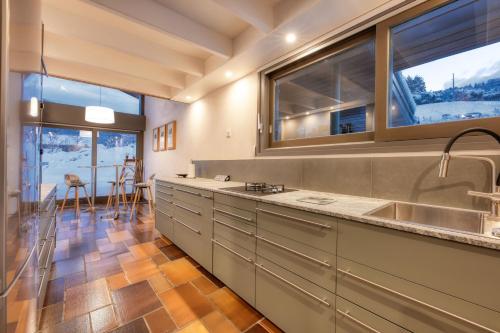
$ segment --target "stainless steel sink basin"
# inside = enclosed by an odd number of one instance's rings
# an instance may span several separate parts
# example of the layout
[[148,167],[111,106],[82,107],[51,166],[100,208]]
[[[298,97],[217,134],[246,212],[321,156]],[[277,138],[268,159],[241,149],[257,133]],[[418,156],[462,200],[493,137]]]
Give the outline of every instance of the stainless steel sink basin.
[[461,231],[477,233],[483,233],[484,213],[475,211],[457,209],[416,204],[400,202],[392,202],[392,203],[367,213],[366,215],[386,219],[403,222],[407,222]]

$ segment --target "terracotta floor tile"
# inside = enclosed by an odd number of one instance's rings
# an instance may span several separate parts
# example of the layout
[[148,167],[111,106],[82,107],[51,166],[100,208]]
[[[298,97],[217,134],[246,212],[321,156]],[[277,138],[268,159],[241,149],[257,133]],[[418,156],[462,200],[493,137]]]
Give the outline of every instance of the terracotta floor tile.
[[64,277],[65,283],[65,289],[71,288],[82,284],[87,282],[86,275],[85,271],[77,273]]
[[87,279],[90,281],[101,278],[117,274],[123,271],[116,257],[105,258],[97,261],[87,263],[86,266]]
[[202,321],[210,333],[236,333],[240,332],[235,326],[218,311],[214,311],[203,318]]
[[204,295],[207,295],[219,289],[219,287],[214,284],[214,283],[204,276],[203,275],[191,281]]
[[85,255],[85,262],[91,262],[96,261],[101,259],[101,256],[99,251],[95,251],[90,253],[89,253]]
[[43,333],[59,333],[80,332],[84,333],[91,332],[90,319],[88,314],[82,315],[82,316],[76,317],[71,320],[63,322],[55,326],[48,327],[42,330]]
[[54,304],[49,306],[42,309],[40,319],[39,327],[40,329],[45,328],[50,326],[54,326],[62,321],[63,317],[63,302],[59,302],[61,303]]
[[201,321],[197,320],[196,321],[190,324],[184,328],[178,331],[180,333],[209,333],[209,332],[206,328]]
[[159,238],[157,239],[153,242],[159,249],[161,248],[172,244],[170,241],[168,244],[166,240],[162,238]]
[[142,317],[124,326],[120,327],[118,329],[111,331],[114,333],[149,333],[148,327]]
[[174,285],[178,285],[183,284],[201,276],[200,271],[196,268],[188,261],[184,258],[182,258],[177,260],[166,263],[159,266],[159,269],[164,272],[167,277]]
[[164,292],[172,288],[171,284],[164,275],[161,272],[149,277],[148,280],[151,285],[156,293],[159,294]]
[[156,246],[155,244],[151,242],[146,242],[148,243],[143,243],[135,245],[129,246],[129,251],[138,259],[149,257],[151,257],[159,253],[161,251]]
[[122,266],[126,276],[128,280],[132,283],[134,283],[145,280],[154,275],[160,273],[158,267],[151,258],[147,257],[144,259],[127,263]]
[[71,259],[57,261],[53,263],[51,279],[55,279],[61,277],[73,274],[79,272],[84,271],[84,262],[83,257],[79,256]]
[[117,313],[120,323],[125,323],[135,319],[162,306],[162,305],[147,281],[143,281],[138,283],[121,288],[112,292],[112,296],[114,303],[116,306]]
[[246,331],[244,332],[247,333],[270,333],[262,326],[258,323],[254,325]]
[[199,268],[197,267],[201,267],[201,265],[193,259],[191,257],[187,256],[184,258],[189,261],[193,266]]
[[64,299],[64,284],[65,286],[64,278],[59,278],[57,279],[48,281],[45,300],[44,302],[44,306],[46,306],[58,303],[63,301]]
[[109,306],[104,307],[94,311],[90,312],[91,323],[92,325],[92,329],[94,333],[101,333],[106,332],[118,326],[118,324],[114,313],[113,306],[109,304]]
[[226,288],[222,288],[209,296],[224,315],[234,323],[236,327],[242,331],[244,331],[250,327],[263,317],[260,314],[236,295]]
[[119,231],[114,231],[114,229],[107,229],[106,232],[110,241],[114,243],[122,242],[128,240],[133,239],[133,237],[131,233],[127,230]]
[[95,310],[106,305],[112,304],[107,287],[106,280],[104,279],[99,279],[66,290],[66,294],[64,312],[64,319],[65,321],[81,314]]
[[124,253],[117,255],[117,258],[120,264],[122,265],[129,262],[136,261],[137,259],[129,252],[125,252],[127,253]]
[[108,285],[109,289],[112,291],[122,288],[129,285],[130,284],[128,280],[127,280],[124,272],[122,272],[111,276],[109,276],[106,278]]
[[154,262],[158,265],[160,265],[170,261],[163,253],[161,253],[154,255],[152,258]]
[[175,324],[163,307],[157,310],[145,316],[144,318],[151,332],[152,333],[168,333],[173,332],[176,328]]
[[181,250],[181,249],[174,245],[170,245],[170,246],[163,247],[160,249],[170,260],[174,260],[187,256],[187,254]]
[[263,327],[270,333],[283,333],[283,331],[276,326],[266,318],[264,318],[259,324]]
[[209,300],[204,296],[190,284],[185,284],[169,290],[159,295],[164,305],[171,315],[178,327],[181,327],[198,318],[201,318],[213,311],[213,307]]

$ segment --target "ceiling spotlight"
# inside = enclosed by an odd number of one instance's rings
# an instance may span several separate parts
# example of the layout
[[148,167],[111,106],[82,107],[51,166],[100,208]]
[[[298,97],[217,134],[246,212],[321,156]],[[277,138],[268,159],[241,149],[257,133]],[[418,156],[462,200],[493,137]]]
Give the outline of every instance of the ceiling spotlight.
[[190,95],[186,96],[187,101],[188,100],[191,100],[192,98],[192,96],[188,96]]
[[288,120],[291,118],[288,116],[286,116],[285,119]]
[[311,114],[308,110],[308,112],[306,112],[306,115],[310,115]]
[[293,43],[295,42],[297,38],[295,34],[293,33],[288,33],[285,37],[286,42],[289,43]]
[[233,72],[229,71],[226,71],[225,74],[226,79],[227,78],[231,78],[233,76]]

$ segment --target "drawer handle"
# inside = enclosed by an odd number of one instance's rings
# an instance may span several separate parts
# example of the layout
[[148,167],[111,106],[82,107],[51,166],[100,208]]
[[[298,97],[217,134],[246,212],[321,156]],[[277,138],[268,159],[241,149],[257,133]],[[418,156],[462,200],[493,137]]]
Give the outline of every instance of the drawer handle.
[[157,211],[166,216],[169,218],[173,218],[174,217],[161,210],[157,208],[156,209]]
[[170,201],[166,199],[159,197],[155,198],[158,200],[161,200],[169,204],[173,204],[173,201]]
[[327,262],[329,261],[322,261],[320,260],[300,252],[287,247],[280,244],[267,239],[261,236],[256,235],[256,238],[265,242],[269,244],[284,250],[299,256],[303,258],[314,262],[326,267],[330,268],[332,266]]
[[173,194],[171,193],[165,192],[157,189],[156,191],[159,193],[161,193],[168,196],[173,196]]
[[333,228],[329,225],[318,223],[299,218],[271,211],[263,209],[257,208],[258,211],[268,214],[285,218],[311,225],[322,228],[328,229],[332,229]]
[[200,192],[195,192],[179,188],[176,188],[175,190],[186,193],[197,196],[202,196]]
[[212,239],[212,242],[225,249],[235,255],[250,263],[253,263],[253,260],[242,255],[228,247],[222,244],[216,240],[214,239]]
[[348,311],[345,311],[345,312],[338,309],[336,309],[336,312],[352,321],[353,322],[366,329],[371,332],[376,333],[381,333],[381,332],[370,326],[362,322],[354,317],[350,315]]
[[291,282],[266,268],[261,264],[260,264],[255,263],[256,267],[271,275],[299,291],[308,296],[323,304],[328,307],[332,306],[332,305],[325,300],[327,299],[323,299],[313,294],[299,286]]
[[190,212],[194,214],[202,216],[201,212],[196,211],[182,205],[175,203],[173,203],[175,206]]
[[200,230],[195,229],[188,225],[182,222],[174,217],[172,217],[173,220],[178,223],[190,230],[198,234],[201,234]]
[[213,221],[217,223],[225,226],[232,229],[245,234],[249,236],[254,236],[254,234],[245,230],[239,228],[232,225],[228,224],[216,219],[217,218],[213,218]]
[[234,214],[234,213],[223,210],[216,208],[212,209],[217,212],[221,213],[237,218],[250,222],[252,222],[254,221],[250,218],[245,217],[240,215]]
[[493,333],[497,333],[499,332],[489,328],[482,325],[469,320],[437,307],[404,294],[381,285],[363,278],[348,271],[338,268],[337,271],[341,273],[357,280],[364,283],[387,292],[405,299],[412,302],[428,308],[440,313],[448,316],[480,329],[484,331]]
[[174,189],[174,187],[172,186],[166,185],[161,183],[157,183],[157,184],[159,187],[163,187],[167,189]]

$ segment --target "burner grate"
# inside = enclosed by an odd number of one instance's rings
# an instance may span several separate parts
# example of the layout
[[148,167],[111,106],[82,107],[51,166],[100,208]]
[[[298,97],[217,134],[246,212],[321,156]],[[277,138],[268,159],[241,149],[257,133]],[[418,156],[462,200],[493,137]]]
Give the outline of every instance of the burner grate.
[[266,193],[278,193],[285,192],[285,186],[281,184],[268,184],[264,182],[245,182],[245,191],[250,191]]

